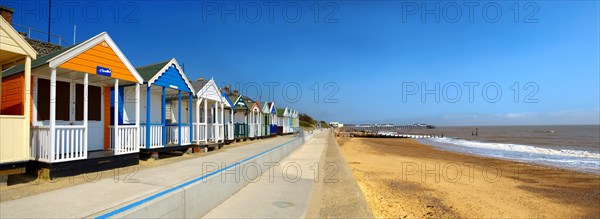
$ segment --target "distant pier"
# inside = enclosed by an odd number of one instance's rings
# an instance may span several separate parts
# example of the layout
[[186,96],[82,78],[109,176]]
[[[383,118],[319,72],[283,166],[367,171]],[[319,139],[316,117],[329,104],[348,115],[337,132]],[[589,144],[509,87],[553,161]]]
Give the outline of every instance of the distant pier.
[[439,138],[444,137],[443,134],[432,134],[402,133],[405,132],[410,132],[414,130],[434,129],[436,126],[427,125],[423,125],[419,126],[415,125],[404,125],[400,126],[392,125],[375,125],[371,126],[346,126],[339,128],[338,136],[349,137],[361,137],[384,138]]
[[412,130],[431,129],[435,129],[435,126],[431,125],[419,125],[421,126],[413,125],[385,125],[363,126],[357,126],[347,125],[345,126],[340,128],[341,130],[346,131],[385,131],[406,130]]

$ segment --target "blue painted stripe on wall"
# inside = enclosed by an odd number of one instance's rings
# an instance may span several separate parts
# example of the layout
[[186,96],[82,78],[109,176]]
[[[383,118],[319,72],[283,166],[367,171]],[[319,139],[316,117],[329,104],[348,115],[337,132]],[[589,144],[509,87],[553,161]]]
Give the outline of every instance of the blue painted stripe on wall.
[[247,158],[241,161],[236,162],[225,167],[209,173],[193,179],[153,195],[133,203],[127,205],[113,211],[107,213],[95,218],[100,219],[105,219],[113,216],[133,208],[155,199],[194,183],[212,176],[236,166],[247,162],[255,158],[271,151],[275,150],[301,138],[297,137],[292,140],[279,145]]

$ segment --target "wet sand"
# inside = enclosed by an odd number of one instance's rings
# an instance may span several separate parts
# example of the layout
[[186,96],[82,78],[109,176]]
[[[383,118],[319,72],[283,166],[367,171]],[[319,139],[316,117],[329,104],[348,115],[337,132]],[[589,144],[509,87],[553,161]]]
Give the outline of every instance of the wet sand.
[[438,150],[410,139],[374,138],[337,138],[341,151],[359,184],[375,217],[396,218],[600,218],[600,176],[560,169],[502,160],[478,157]]

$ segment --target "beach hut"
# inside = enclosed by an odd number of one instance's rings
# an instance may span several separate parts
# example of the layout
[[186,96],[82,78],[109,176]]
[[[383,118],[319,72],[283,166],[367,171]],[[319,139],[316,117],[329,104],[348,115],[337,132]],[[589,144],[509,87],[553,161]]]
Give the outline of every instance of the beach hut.
[[299,131],[300,127],[299,115],[299,111],[295,110],[295,111],[293,115],[293,123],[294,131]]
[[290,134],[294,132],[293,125],[293,116],[294,110],[289,108],[288,107],[288,111],[286,115],[286,129],[285,133]]
[[[191,115],[193,107],[192,102],[195,91],[176,59],[173,59],[144,66],[136,68],[143,79],[144,83],[141,93],[140,92],[142,106],[140,136],[140,152],[154,152],[170,150],[186,150],[191,145],[193,140],[191,132],[192,128]],[[133,108],[131,101],[126,101],[122,105],[124,109],[123,117],[128,117]],[[132,87],[123,87],[123,93],[129,93]],[[123,118],[119,117],[119,123],[122,123]]]
[[296,132],[299,131],[299,112],[298,110],[294,110],[292,116],[292,132]]
[[287,108],[284,109],[280,108],[276,108],[276,114],[277,118],[276,122],[277,126],[277,133],[278,135],[282,135],[285,134],[286,121],[285,123],[286,118]]
[[[139,91],[142,78],[107,33],[103,32],[85,41],[38,58],[32,62],[32,107],[30,143],[32,168],[46,168],[50,178],[103,170],[137,164],[139,160],[139,126],[140,122],[139,103]],[[3,72],[3,78],[26,73],[21,64]],[[125,97],[135,106],[129,117],[123,117],[122,105]],[[121,93],[123,85],[135,87],[128,93]]]
[[234,138],[237,140],[245,140],[248,136],[249,129],[248,122],[249,106],[246,102],[245,98],[241,95],[232,95],[228,97],[233,102],[232,106],[233,110],[234,134]]
[[221,147],[224,143],[224,109],[226,98],[223,97],[222,93],[216,84],[213,79],[209,80],[205,80],[201,78],[191,83],[196,92],[196,106],[192,115],[194,123],[193,138],[198,144],[204,144],[210,147]]
[[263,118],[259,101],[255,101],[253,102],[249,102],[250,107],[249,112],[249,136],[252,140],[253,139],[264,137],[263,136],[262,122],[264,118]]
[[30,157],[29,139],[30,133],[30,103],[31,81],[30,79],[32,60],[37,58],[37,53],[3,17],[0,17],[0,69],[2,72],[7,69],[13,68],[16,64],[23,64],[22,73],[4,76],[0,77],[0,183],[5,183],[9,175],[24,173],[26,165]]
[[234,141],[235,141],[234,134],[234,122],[233,117],[234,117],[232,108],[233,104],[228,95],[224,92],[223,91],[222,96],[224,99],[224,122],[225,130],[224,128],[225,134],[224,132],[225,143],[230,143]]
[[285,109],[277,109],[278,120],[278,134],[283,134],[283,135],[287,134],[291,134],[293,131],[293,124],[292,118],[293,110],[289,108],[286,107]]
[[288,116],[286,122],[287,120],[287,127],[288,125],[287,132],[288,133],[292,133],[294,132],[293,125],[293,119],[294,109],[289,109]]
[[272,136],[277,135],[277,114],[275,104],[274,102],[265,102],[262,110],[265,122],[266,136]]
[[261,126],[262,137],[269,137],[270,135],[270,123],[269,119],[270,115],[270,111],[266,111],[265,109],[266,105],[266,102],[263,102],[257,101],[259,106],[260,106],[260,115],[262,123]]

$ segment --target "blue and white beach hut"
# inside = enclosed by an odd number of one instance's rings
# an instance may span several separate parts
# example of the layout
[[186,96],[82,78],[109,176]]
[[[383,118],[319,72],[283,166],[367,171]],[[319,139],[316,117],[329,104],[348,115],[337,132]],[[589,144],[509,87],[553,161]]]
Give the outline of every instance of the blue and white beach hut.
[[268,130],[267,136],[272,136],[277,135],[277,114],[275,104],[274,102],[265,102],[263,108],[263,113],[265,116],[265,123],[263,123],[267,125],[267,132]]
[[[143,107],[141,117],[142,122],[141,129],[140,151],[149,151],[160,148],[169,147],[172,149],[181,149],[182,146],[187,146],[191,145],[193,140],[191,132],[192,128],[191,117],[191,111],[187,110],[193,108],[191,101],[194,95],[194,89],[181,68],[177,61],[174,59],[136,68],[144,80],[144,86],[141,92],[141,104]],[[126,109],[131,106],[127,102],[123,105]],[[183,99],[188,99],[184,103]],[[127,112],[123,114],[127,117]]]

